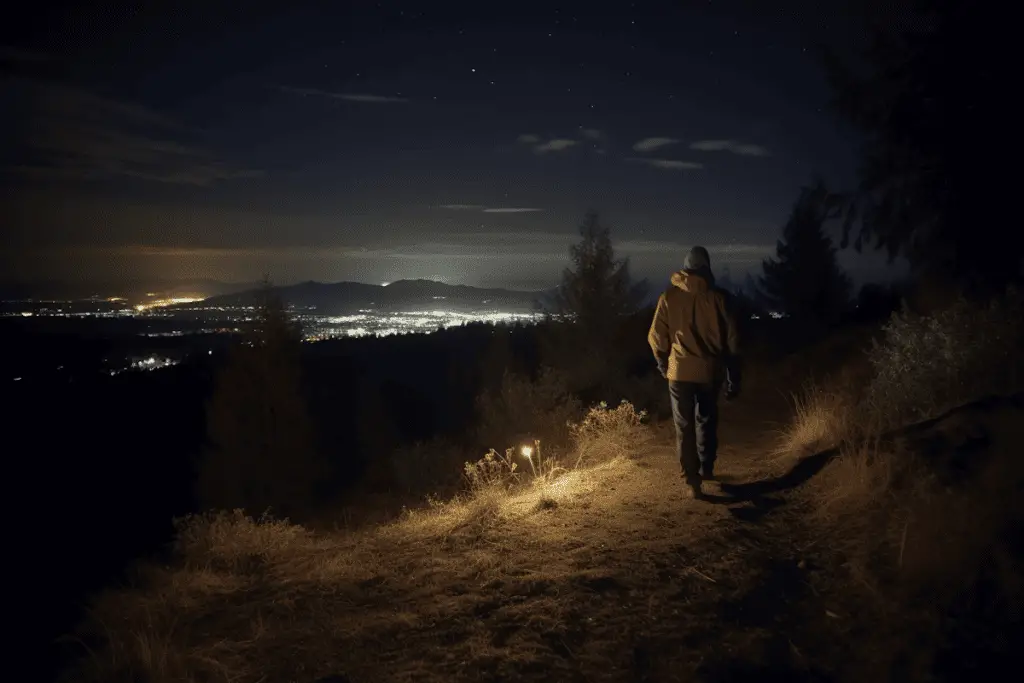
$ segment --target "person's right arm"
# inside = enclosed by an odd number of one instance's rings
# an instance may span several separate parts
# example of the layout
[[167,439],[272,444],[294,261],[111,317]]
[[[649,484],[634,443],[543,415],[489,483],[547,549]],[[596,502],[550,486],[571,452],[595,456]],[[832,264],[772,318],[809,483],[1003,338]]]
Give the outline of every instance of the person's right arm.
[[741,383],[741,368],[740,333],[735,304],[730,296],[724,294],[720,299],[722,310],[722,319],[725,323],[726,367],[727,372],[726,385],[726,391],[728,396],[735,396],[739,394]]
[[667,302],[664,293],[659,298],[648,336],[648,342],[654,356],[660,374],[666,378],[671,347],[668,320]]

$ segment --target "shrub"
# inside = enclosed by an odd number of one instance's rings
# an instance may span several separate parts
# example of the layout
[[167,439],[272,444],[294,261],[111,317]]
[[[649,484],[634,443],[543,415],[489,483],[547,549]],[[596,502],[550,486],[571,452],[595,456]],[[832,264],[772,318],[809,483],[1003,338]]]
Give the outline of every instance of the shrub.
[[829,388],[832,384],[809,380],[792,397],[794,416],[788,428],[783,430],[775,455],[801,458],[836,446],[849,436],[852,426],[854,408],[852,394],[843,387],[836,389]]
[[576,468],[586,464],[591,465],[632,454],[649,438],[647,430],[642,429],[648,414],[645,410],[637,412],[632,404],[624,399],[616,409],[609,409],[607,403],[602,401],[599,405],[591,408],[581,421],[569,424],[569,432],[572,439],[576,457]]
[[873,343],[870,358],[873,368],[873,378],[866,389],[863,406],[866,418],[875,422],[878,429],[886,429],[933,416],[943,410],[985,395],[1005,393],[1020,386],[1021,374],[1020,350],[1024,344],[1024,316],[1021,293],[1011,290],[1006,296],[987,305],[979,305],[961,297],[946,309],[928,315],[894,314],[884,329],[884,339]]
[[459,482],[455,467],[464,462],[467,454],[467,448],[450,439],[436,438],[425,442],[421,441],[408,446],[402,446],[393,450],[388,454],[382,454],[378,459],[386,470],[385,476],[389,487],[400,492],[422,494],[428,492],[439,492],[458,487]]
[[189,515],[174,520],[175,536],[173,547],[175,553],[183,559],[187,566],[239,570],[251,564],[254,559],[269,560],[281,555],[287,555],[294,547],[308,545],[310,534],[305,528],[291,523],[286,519],[275,519],[266,512],[256,518],[245,514],[240,508],[229,511],[220,511]]
[[474,463],[466,462],[464,466],[464,475],[470,488],[474,492],[493,487],[511,489],[521,479],[517,464],[513,458],[514,449],[508,448],[503,455],[492,449],[488,451],[483,458]]
[[499,391],[495,393],[484,393],[476,400],[479,419],[477,434],[479,443],[488,448],[494,447],[505,448],[525,440],[540,439],[551,449],[556,449],[565,445],[568,439],[566,428],[567,421],[578,419],[581,409],[580,402],[568,390],[563,375],[549,368],[543,368],[535,383],[523,376],[505,371]]

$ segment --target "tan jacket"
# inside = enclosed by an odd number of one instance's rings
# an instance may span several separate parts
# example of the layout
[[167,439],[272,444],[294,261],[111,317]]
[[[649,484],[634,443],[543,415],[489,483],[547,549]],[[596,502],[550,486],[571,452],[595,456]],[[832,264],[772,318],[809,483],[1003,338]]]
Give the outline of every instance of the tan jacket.
[[725,293],[713,286],[713,276],[708,272],[682,270],[671,275],[671,286],[660,296],[648,336],[648,342],[661,368],[666,368],[666,378],[670,380],[704,383],[720,382],[728,378],[730,384],[738,383],[739,338],[736,319]]

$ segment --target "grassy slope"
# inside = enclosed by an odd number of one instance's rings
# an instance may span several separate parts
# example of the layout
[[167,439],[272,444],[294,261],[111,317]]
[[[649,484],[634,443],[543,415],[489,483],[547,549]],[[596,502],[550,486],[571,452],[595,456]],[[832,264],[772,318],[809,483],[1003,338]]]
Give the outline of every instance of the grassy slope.
[[[873,443],[867,455],[845,443],[843,435],[857,420],[849,391],[863,370],[857,367],[801,394],[795,421],[782,389],[797,390],[811,367],[836,367],[846,348],[862,347],[862,339],[850,335],[816,350],[825,363],[808,353],[751,367],[743,401],[723,407],[721,459],[722,493],[706,503],[683,500],[669,424],[614,437],[630,446],[616,458],[511,497],[499,493],[421,510],[395,522],[357,532],[310,534],[296,527],[221,520],[188,543],[184,564],[147,570],[138,590],[114,590],[97,600],[94,636],[85,638],[98,667],[93,681],[310,681],[341,674],[332,681],[548,681],[933,680],[937,637],[951,641],[937,591],[914,588],[926,578],[955,592],[969,583],[937,576],[936,570],[961,568],[968,579],[1007,519],[1023,519],[1019,451],[1022,406],[971,409],[960,428],[945,420],[924,436],[927,447]],[[949,485],[927,463],[950,456],[982,462],[978,449],[999,456],[978,480],[958,471]],[[1009,555],[996,566],[1007,595],[1024,596]],[[951,656],[963,665],[965,651],[955,644]],[[70,677],[81,681],[89,672],[88,663]],[[1019,626],[1019,611],[1007,617]]]
[[142,674],[142,680],[308,681],[343,672],[354,682],[391,681],[528,680],[651,681],[730,680],[743,671],[794,672],[812,668],[833,612],[824,602],[806,613],[807,589],[792,512],[783,504],[786,494],[746,496],[742,485],[777,474],[771,455],[772,430],[765,418],[785,419],[785,402],[770,392],[724,408],[720,473],[739,498],[721,495],[706,503],[683,500],[669,425],[655,426],[635,452],[511,498],[499,494],[417,513],[399,522],[356,534],[307,535],[297,528],[226,524],[217,547],[193,547],[185,567],[148,569],[138,589],[113,591],[97,603],[98,636],[120,644],[95,657],[103,680],[131,680],[130,669]]

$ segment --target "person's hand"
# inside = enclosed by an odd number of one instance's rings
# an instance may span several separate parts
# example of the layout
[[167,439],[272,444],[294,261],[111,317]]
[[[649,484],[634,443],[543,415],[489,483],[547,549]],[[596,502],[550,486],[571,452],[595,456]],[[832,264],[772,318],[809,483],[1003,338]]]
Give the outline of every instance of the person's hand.
[[737,399],[739,395],[739,390],[734,388],[730,388],[726,390],[724,397],[727,402],[731,402]]

